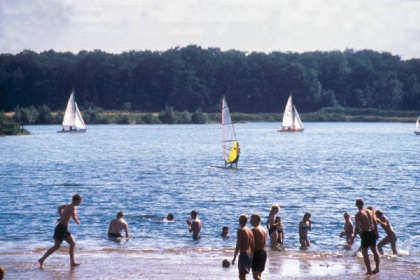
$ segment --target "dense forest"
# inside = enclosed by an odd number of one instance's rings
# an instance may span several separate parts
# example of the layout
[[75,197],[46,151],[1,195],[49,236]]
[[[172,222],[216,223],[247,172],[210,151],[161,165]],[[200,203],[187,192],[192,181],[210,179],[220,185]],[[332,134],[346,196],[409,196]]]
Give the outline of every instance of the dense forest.
[[82,111],[91,108],[100,108],[106,110],[122,110],[144,112],[157,112],[169,107],[177,111],[193,112],[198,110],[209,113],[219,111],[221,96],[226,95],[231,111],[246,113],[278,113],[282,111],[288,96],[291,92],[299,112],[305,113],[317,111],[325,107],[370,108],[386,110],[420,110],[420,59],[403,60],[399,57],[385,52],[380,53],[371,50],[294,53],[273,52],[268,54],[255,52],[249,53],[234,50],[222,51],[217,48],[204,49],[194,44],[186,47],[170,49],[164,52],[150,51],[132,51],[119,54],[110,54],[97,50],[89,52],[83,50],[77,54],[69,53],[57,53],[52,50],[40,53],[27,50],[15,55],[7,54],[0,54],[0,111],[12,111],[18,107],[45,106],[53,111],[63,111],[73,87],[75,90],[77,102]]

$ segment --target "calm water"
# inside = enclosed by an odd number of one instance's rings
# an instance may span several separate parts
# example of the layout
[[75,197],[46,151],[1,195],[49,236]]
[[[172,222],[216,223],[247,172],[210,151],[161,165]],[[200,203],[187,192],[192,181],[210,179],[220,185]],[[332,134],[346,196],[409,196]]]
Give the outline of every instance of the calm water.
[[[55,133],[59,126],[29,126],[32,136],[0,137],[0,260],[12,253],[24,254],[36,252],[36,259],[53,243],[52,235],[56,222],[58,205],[69,202],[74,192],[84,196],[78,212],[82,225],[71,223],[70,228],[78,244],[78,250],[90,252],[107,249],[121,251],[130,250],[183,252],[192,248],[197,251],[231,249],[235,246],[236,238],[220,240],[222,226],[227,225],[235,237],[238,216],[243,213],[261,213],[265,221],[272,203],[279,203],[285,229],[285,251],[291,254],[300,252],[297,226],[306,210],[312,213],[313,229],[310,233],[311,251],[335,255],[340,253],[344,240],[338,237],[343,225],[343,213],[348,210],[354,219],[356,199],[360,197],[385,213],[398,235],[398,245],[401,250],[401,260],[418,266],[420,261],[420,222],[418,217],[420,184],[420,137],[413,134],[414,124],[388,123],[307,123],[305,133],[276,133],[279,123],[248,123],[234,125],[241,147],[240,170],[219,169],[211,166],[222,166],[221,131],[220,125],[90,125],[86,134],[71,135]],[[124,211],[133,239],[122,244],[110,242],[105,238],[108,224],[119,210]],[[194,208],[203,222],[202,239],[193,242],[184,222]],[[162,220],[169,212],[174,214],[175,222],[167,223]]]

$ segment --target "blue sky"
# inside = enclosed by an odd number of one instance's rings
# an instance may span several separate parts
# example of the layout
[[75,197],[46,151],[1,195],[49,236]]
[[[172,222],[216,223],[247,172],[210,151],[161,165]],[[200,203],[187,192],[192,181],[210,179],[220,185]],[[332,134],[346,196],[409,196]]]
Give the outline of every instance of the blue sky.
[[353,1],[337,0],[333,1],[285,0],[96,0],[0,0],[0,53],[10,53],[15,54],[27,49],[39,52],[52,49],[59,52],[69,51],[75,53],[84,50],[90,51],[96,49],[112,53],[118,53],[134,50],[155,50],[160,51],[192,44],[205,48],[214,47],[224,50],[232,49],[250,52],[293,52],[370,49],[381,52],[385,51],[400,56],[404,59],[420,58],[420,1],[412,0]]

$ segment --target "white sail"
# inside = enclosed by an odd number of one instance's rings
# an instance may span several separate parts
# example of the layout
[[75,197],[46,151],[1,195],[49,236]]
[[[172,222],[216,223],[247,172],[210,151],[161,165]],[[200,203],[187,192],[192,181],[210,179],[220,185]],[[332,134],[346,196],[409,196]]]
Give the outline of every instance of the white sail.
[[420,116],[419,116],[416,122],[414,133],[417,135],[420,135]]
[[231,119],[229,109],[225,97],[223,97],[222,102],[222,147],[225,164],[232,163],[237,156],[238,143],[237,140],[233,124]]
[[294,125],[294,118],[292,102],[292,96],[289,96],[288,102],[287,102],[284,113],[283,117],[282,126],[285,127],[293,127]]
[[75,105],[74,92],[73,90],[68,101],[62,124],[64,126],[75,126]]
[[75,101],[75,97],[74,90],[73,90],[68,101],[63,120],[62,124],[63,126],[62,130],[57,132],[85,132],[86,130],[86,126],[83,119],[76,102]]
[[303,124],[301,121],[301,120],[295,106],[293,104],[294,112],[294,127],[297,129],[304,129]]
[[75,125],[77,129],[86,129],[86,126],[80,112],[76,102],[75,103],[76,112],[75,119]]
[[283,116],[282,126],[283,127],[277,131],[280,132],[302,132],[304,129],[303,124],[300,118],[296,108],[293,104],[292,100],[292,96],[290,95],[287,102]]

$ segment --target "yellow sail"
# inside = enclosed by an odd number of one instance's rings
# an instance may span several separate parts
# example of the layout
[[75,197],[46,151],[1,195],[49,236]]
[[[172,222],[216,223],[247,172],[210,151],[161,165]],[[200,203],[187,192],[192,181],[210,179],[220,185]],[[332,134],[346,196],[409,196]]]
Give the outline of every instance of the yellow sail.
[[238,142],[235,140],[232,147],[230,152],[229,155],[227,162],[228,164],[234,162],[238,156]]

